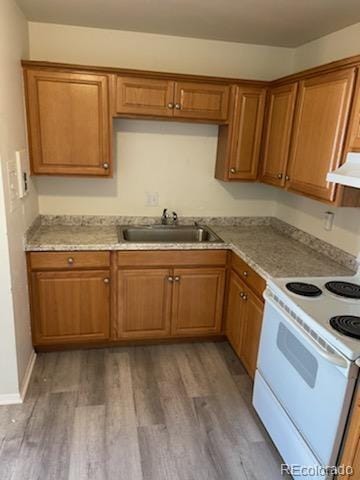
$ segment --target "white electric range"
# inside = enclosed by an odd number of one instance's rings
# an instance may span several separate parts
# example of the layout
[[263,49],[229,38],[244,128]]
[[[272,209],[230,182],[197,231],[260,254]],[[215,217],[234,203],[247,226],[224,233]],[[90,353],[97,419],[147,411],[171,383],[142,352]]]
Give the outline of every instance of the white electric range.
[[[254,387],[253,404],[284,460],[297,474],[294,478],[333,479],[333,470],[327,468],[337,465],[340,447],[360,365],[360,275],[352,277],[322,278],[297,278],[277,279],[269,281],[264,295],[265,307]],[[351,336],[345,335],[344,329],[348,329]]]

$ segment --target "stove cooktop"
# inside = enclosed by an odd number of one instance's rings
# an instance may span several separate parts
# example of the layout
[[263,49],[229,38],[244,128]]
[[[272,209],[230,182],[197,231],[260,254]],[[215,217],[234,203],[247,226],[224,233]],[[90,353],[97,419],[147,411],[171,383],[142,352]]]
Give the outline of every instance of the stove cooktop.
[[[360,296],[357,298],[357,293],[360,289],[360,273],[356,276],[329,278],[325,277],[291,278],[275,279],[269,280],[268,286],[284,303],[288,307],[321,337],[351,360],[360,359],[360,336],[355,335],[354,330],[351,330],[352,335],[346,334],[344,324],[352,325],[352,329],[356,323],[354,319],[359,317],[359,330],[360,328]],[[318,292],[318,288],[321,294],[304,295],[304,291]],[[300,288],[292,288],[291,284],[296,285],[300,284]],[[331,320],[332,319],[341,317],[348,320]],[[301,284],[310,285],[305,287]],[[346,296],[342,295],[345,291]]]

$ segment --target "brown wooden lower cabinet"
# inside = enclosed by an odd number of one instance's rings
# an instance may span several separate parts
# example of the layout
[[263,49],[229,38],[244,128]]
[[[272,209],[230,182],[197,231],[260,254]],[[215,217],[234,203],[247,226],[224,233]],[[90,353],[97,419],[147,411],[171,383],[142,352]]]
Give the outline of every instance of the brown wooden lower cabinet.
[[226,334],[232,346],[244,365],[249,375],[253,378],[255,374],[258,349],[262,322],[263,310],[263,302],[233,270],[230,275],[227,310],[226,315]]
[[225,277],[225,268],[217,268],[197,267],[164,269],[159,267],[146,269],[132,268],[118,271],[117,303],[117,311],[118,317],[116,330],[118,339],[127,338],[137,339],[185,336],[195,336],[221,333]]
[[148,269],[136,269],[118,270],[118,277],[117,300],[117,338],[158,338],[170,335],[171,295],[172,289],[172,285],[169,280],[171,277],[171,269],[157,268],[152,268]]
[[174,269],[174,279],[172,319],[172,334],[177,335],[194,335],[214,333],[220,333],[221,329],[225,276],[225,268],[216,269],[212,268],[187,268],[187,269]]
[[360,386],[359,384],[355,397],[353,409],[350,418],[348,431],[345,437],[345,442],[340,464],[346,466],[351,466],[353,470],[352,476],[348,474],[340,475],[338,478],[342,480],[360,479]]
[[109,278],[110,272],[106,270],[96,270],[92,271],[43,271],[31,273],[32,312],[33,338],[35,344],[50,344],[101,341],[109,338],[110,316],[110,295]]
[[[219,250],[199,251],[179,251],[105,252],[37,252],[28,254],[33,340],[36,347],[52,347],[113,342],[150,340],[187,337],[215,337],[223,334],[223,311],[225,288],[226,267],[228,252]],[[226,334],[250,375],[254,375],[262,319],[263,303],[260,298],[265,282],[240,259],[233,255],[232,270],[228,287],[228,297]]]

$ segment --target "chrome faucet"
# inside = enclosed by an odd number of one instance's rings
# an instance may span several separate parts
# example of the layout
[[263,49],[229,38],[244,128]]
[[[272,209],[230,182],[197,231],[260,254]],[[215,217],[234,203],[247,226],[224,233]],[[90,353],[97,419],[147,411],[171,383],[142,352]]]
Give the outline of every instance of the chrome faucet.
[[167,211],[166,207],[163,211],[161,218],[161,224],[164,225],[176,225],[178,221],[178,216],[176,212],[174,210],[170,216],[167,212]]

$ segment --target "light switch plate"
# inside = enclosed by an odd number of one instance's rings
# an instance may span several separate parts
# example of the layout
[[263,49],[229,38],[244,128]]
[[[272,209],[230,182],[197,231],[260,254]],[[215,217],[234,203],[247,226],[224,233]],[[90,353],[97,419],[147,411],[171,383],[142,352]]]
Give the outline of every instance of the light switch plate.
[[18,194],[19,198],[25,197],[28,193],[29,171],[28,153],[26,149],[16,151],[16,168],[17,172],[18,190]]
[[12,212],[16,209],[17,205],[17,201],[19,197],[18,192],[18,183],[17,174],[16,161],[14,160],[9,160],[7,163],[7,177],[9,190],[9,194],[10,212]]

